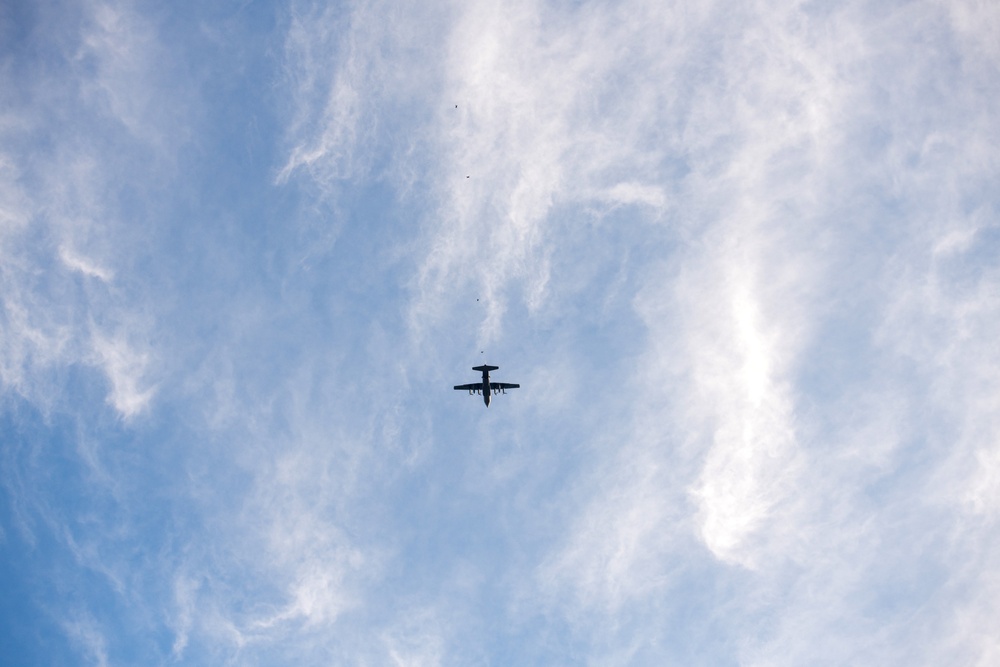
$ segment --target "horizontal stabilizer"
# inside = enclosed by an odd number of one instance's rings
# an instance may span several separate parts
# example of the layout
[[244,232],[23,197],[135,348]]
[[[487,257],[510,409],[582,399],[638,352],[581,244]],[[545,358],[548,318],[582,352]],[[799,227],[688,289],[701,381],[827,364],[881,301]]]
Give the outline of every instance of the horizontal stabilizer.
[[500,367],[488,365],[483,365],[481,366],[473,367],[473,371],[486,372],[496,370]]

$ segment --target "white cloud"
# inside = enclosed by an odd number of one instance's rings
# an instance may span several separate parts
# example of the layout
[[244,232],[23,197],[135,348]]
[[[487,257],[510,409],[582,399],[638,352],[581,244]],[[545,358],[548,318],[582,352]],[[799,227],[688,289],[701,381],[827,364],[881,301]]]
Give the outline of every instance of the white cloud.
[[[173,145],[176,117],[161,109],[164,82],[151,74],[164,54],[154,23],[125,5],[88,4],[74,70],[83,80],[62,93],[130,159],[99,141],[60,141],[20,172],[26,148],[1,163],[2,382],[35,401],[61,388],[58,371],[81,363],[105,375],[120,428],[161,445],[135,416],[149,413],[180,430],[175,443],[113,458],[95,445],[75,450],[119,503],[132,492],[108,481],[127,456],[162,468],[164,498],[142,498],[135,511],[172,517],[162,560],[139,569],[153,581],[107,576],[118,594],[145,609],[168,609],[175,661],[330,663],[358,646],[357,662],[429,665],[476,657],[559,655],[596,663],[732,662],[759,664],[960,662],[986,665],[997,653],[996,517],[1000,511],[998,304],[995,227],[998,123],[992,10],[983,4],[917,2],[897,7],[715,4],[474,2],[406,7],[386,2],[296,4],[284,45],[290,116],[275,180],[299,208],[331,209],[358,225],[347,244],[289,268],[285,228],[235,220],[199,260],[236,266],[213,294],[191,302],[191,323],[156,319],[211,281],[185,274],[163,292],[135,289],[138,260],[119,236],[126,193],[116,180],[144,155]],[[458,359],[464,337],[540,360],[509,404],[475,419],[440,408],[429,387],[444,375],[417,376],[439,358]],[[399,198],[400,219],[371,222],[366,202],[345,213],[348,186],[374,186]],[[90,660],[107,663],[110,631],[88,620],[65,625]],[[372,247],[395,258],[391,270],[354,275],[340,266],[377,265]],[[68,546],[81,563],[107,553],[97,541]],[[157,248],[165,267],[191,247]]]
[[383,634],[382,641],[388,656],[389,664],[399,667],[430,667],[443,664],[444,656],[444,640],[441,636],[441,623],[432,609],[407,609],[398,626]]
[[187,647],[194,617],[197,610],[197,597],[200,586],[198,581],[181,573],[174,580],[173,592],[175,604],[177,608],[176,616],[172,622],[175,635],[171,651],[174,658],[178,660],[183,658],[184,651]]
[[130,418],[142,412],[148,405],[155,391],[147,379],[150,354],[145,350],[137,350],[135,345],[129,343],[127,336],[120,334],[110,336],[94,331],[92,340],[93,352],[90,361],[103,370],[111,385],[109,401],[123,417]]
[[603,197],[616,204],[642,204],[658,209],[664,208],[667,203],[667,197],[664,190],[661,186],[632,182],[624,182],[613,185]]
[[[47,409],[64,397],[55,388],[63,369],[74,364],[94,365],[107,376],[111,388],[108,402],[127,418],[143,410],[153,395],[145,376],[151,355],[144,342],[150,323],[143,304],[136,304],[135,275],[116,282],[119,266],[131,267],[130,242],[141,235],[120,219],[122,193],[139,186],[134,161],[166,157],[171,149],[161,139],[171,132],[165,105],[154,99],[163,92],[163,77],[147,75],[162,68],[153,31],[142,18],[110,3],[91,3],[79,14],[71,12],[55,15],[43,10],[36,16],[41,34],[39,46],[52,60],[44,77],[25,65],[9,72],[10,89],[18,93],[1,127],[4,146],[2,185],[5,203],[0,254],[2,262],[4,343],[0,361],[2,383]],[[129,128],[124,137],[120,127],[105,124],[109,115]],[[135,138],[158,147],[153,153]]]
[[[571,527],[569,542],[539,569],[537,585],[554,603],[568,593],[571,601],[565,611],[575,619],[593,611],[613,617],[638,598],[661,595],[669,588],[671,572],[679,566],[681,554],[690,551],[692,545],[688,535],[691,528],[683,497],[668,487],[674,476],[664,470],[656,454],[640,451],[626,443],[625,453],[610,466],[603,468],[595,493]],[[652,449],[657,444],[651,442],[646,445]]]
[[[684,221],[684,246],[645,286],[636,303],[650,333],[642,371],[633,435],[595,467],[601,475],[561,551],[541,571],[543,580],[555,576],[589,609],[643,604],[669,588],[673,567],[691,550],[684,533],[695,532],[720,561],[749,567],[766,601],[752,606],[751,617],[773,619],[782,629],[768,641],[751,639],[753,630],[737,622],[727,630],[742,638],[747,664],[799,664],[864,643],[876,630],[861,621],[830,635],[835,619],[863,614],[863,592],[880,573],[880,561],[895,563],[905,573],[944,561],[950,582],[989,581],[992,575],[967,570],[929,545],[921,552],[920,520],[901,506],[880,507],[867,497],[873,484],[893,484],[914,444],[960,430],[954,458],[931,445],[927,455],[947,465],[936,486],[907,479],[894,489],[919,507],[924,494],[980,512],[995,504],[993,474],[996,349],[988,330],[996,320],[996,274],[991,261],[968,288],[957,292],[940,270],[927,282],[932,251],[943,263],[955,253],[975,253],[981,242],[957,202],[981,197],[980,174],[996,172],[991,159],[978,153],[997,125],[980,117],[984,100],[980,94],[951,109],[943,92],[935,113],[924,112],[913,79],[896,82],[879,70],[876,83],[857,75],[868,61],[897,65],[933,82],[947,63],[931,57],[902,65],[911,34],[934,20],[935,12],[917,13],[917,27],[903,25],[907,18],[895,14],[879,29],[849,11],[815,19],[793,10],[752,20],[726,41],[725,60],[695,90],[689,128],[687,189],[668,200],[671,217]],[[879,160],[857,161],[854,152],[869,150],[857,134],[876,119],[880,88],[892,98],[891,113],[904,119]],[[861,340],[858,358],[827,359],[826,340],[844,344],[831,316],[852,318],[861,329],[885,316],[874,351]],[[921,201],[931,207],[906,209],[912,220],[888,210],[864,211],[867,187],[884,175],[901,201]],[[947,601],[925,607],[926,647],[946,654]],[[905,656],[905,625],[889,610],[894,646],[887,652],[859,650],[874,660]],[[874,243],[890,264],[859,263],[856,249]],[[816,402],[817,380],[845,393]],[[923,145],[920,162],[894,155],[912,145]],[[994,610],[979,606],[978,629],[988,626]],[[953,271],[983,262],[978,256],[949,263]],[[829,379],[804,377],[806,368],[819,368]],[[857,542],[874,542],[871,550],[858,554]],[[788,586],[794,590],[790,597],[769,597]],[[931,382],[927,395],[910,382]],[[931,147],[969,146],[969,152]],[[943,188],[931,184],[944,173]],[[904,353],[909,373],[898,364]],[[893,539],[877,531],[891,528]]]
[[89,259],[80,255],[65,245],[60,247],[59,252],[59,257],[65,265],[69,268],[80,272],[86,276],[96,278],[106,283],[110,282],[114,276],[112,272]]
[[[656,67],[664,29],[677,36],[687,27],[669,23],[684,16],[664,16],[654,2],[617,10],[595,9],[567,15],[526,1],[501,8],[486,2],[464,3],[444,11],[390,9],[377,3],[360,5],[349,17],[311,9],[297,14],[289,39],[290,64],[297,67],[298,112],[289,132],[293,148],[281,178],[304,166],[330,196],[336,179],[353,179],[366,172],[375,154],[388,153],[393,159],[384,172],[397,179],[405,193],[420,187],[436,206],[424,219],[426,259],[422,260],[410,320],[415,332],[426,331],[442,318],[441,301],[458,285],[474,288],[484,306],[480,340],[493,341],[503,322],[510,287],[518,283],[531,310],[545,305],[551,254],[558,236],[585,222],[576,219],[552,229],[551,213],[595,204],[645,204],[662,210],[669,195],[658,181],[680,131],[658,127],[648,114],[658,106],[677,104],[676,95],[645,67]],[[431,31],[440,31],[444,48],[427,48]],[[337,58],[333,73],[320,59]],[[618,44],[627,38],[632,47],[622,52]],[[424,174],[416,187],[408,174]],[[414,124],[414,118],[431,120],[430,126]],[[395,113],[408,106],[409,117]],[[619,96],[632,95],[623,105]]]
[[107,640],[97,622],[89,615],[85,613],[79,613],[73,619],[64,622],[64,629],[69,638],[76,644],[80,646],[89,664],[98,667],[107,667],[109,663],[107,648]]
[[168,77],[177,58],[160,43],[154,26],[128,3],[94,0],[87,3],[80,27],[78,50],[73,54],[74,67],[78,70],[81,99],[93,110],[104,113],[122,124],[131,136],[155,148],[157,157],[167,157],[189,136],[186,124],[181,120],[188,114],[190,102],[185,96],[184,88],[168,86]]
[[[721,70],[702,83],[683,80],[685,60],[664,57],[659,66],[676,68],[678,84],[694,87],[686,137],[686,158],[692,170],[666,206],[683,222],[690,243],[677,258],[681,265],[648,279],[636,305],[650,333],[637,392],[639,418],[623,445],[626,453],[599,467],[610,481],[599,486],[594,506],[587,509],[563,563],[579,558],[568,554],[599,554],[580,561],[579,586],[584,599],[615,600],[614,606],[643,599],[666,584],[680,554],[692,551],[687,535],[695,531],[717,558],[755,569],[774,555],[774,521],[799,491],[804,463],[797,433],[793,380],[796,360],[812,326],[808,300],[826,274],[817,235],[809,225],[810,210],[824,183],[814,172],[831,139],[828,128],[839,110],[832,66],[807,48],[789,17],[773,16],[748,22],[742,39],[732,38]],[[650,203],[662,205],[662,187],[645,196]],[[629,545],[611,554],[608,544]],[[631,146],[641,157],[645,147]]]
[[986,0],[947,0],[939,3],[949,15],[952,27],[961,38],[956,46],[967,53],[967,64],[975,69],[981,67],[995,77],[1000,59],[1000,47],[994,37],[1000,29],[1000,12],[995,4]]

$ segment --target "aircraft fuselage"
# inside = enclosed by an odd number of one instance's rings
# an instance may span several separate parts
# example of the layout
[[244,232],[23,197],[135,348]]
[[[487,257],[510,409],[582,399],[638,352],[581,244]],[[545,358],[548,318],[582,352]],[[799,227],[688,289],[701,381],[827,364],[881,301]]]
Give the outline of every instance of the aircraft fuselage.
[[489,372],[488,370],[482,370],[482,393],[486,407],[489,407],[491,400],[491,396]]

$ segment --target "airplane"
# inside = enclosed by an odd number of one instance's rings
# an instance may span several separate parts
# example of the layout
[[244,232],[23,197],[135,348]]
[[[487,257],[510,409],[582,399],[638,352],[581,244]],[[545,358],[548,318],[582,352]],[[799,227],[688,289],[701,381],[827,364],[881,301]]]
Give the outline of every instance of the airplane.
[[505,390],[519,388],[519,384],[504,383],[498,382],[491,382],[489,375],[490,371],[496,370],[500,367],[488,365],[473,367],[472,370],[482,372],[482,379],[480,383],[458,385],[453,388],[456,390],[468,390],[470,395],[477,393],[483,396],[485,405],[489,407],[491,400],[491,395],[496,394],[498,391],[505,394]]

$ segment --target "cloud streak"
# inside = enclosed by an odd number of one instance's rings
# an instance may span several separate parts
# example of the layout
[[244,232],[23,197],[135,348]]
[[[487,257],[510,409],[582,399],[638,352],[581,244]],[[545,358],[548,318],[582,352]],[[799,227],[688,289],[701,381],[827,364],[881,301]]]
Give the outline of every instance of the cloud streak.
[[[40,64],[21,53],[0,146],[0,369],[10,441],[1,470],[11,512],[0,530],[81,595],[67,606],[57,590],[39,591],[62,632],[86,661],[112,665],[124,656],[230,664],[704,663],[989,664],[997,655],[997,517],[1000,501],[997,223],[998,70],[990,30],[997,16],[981,2],[799,5],[474,2],[441,5],[299,2],[266,11],[252,3],[188,19],[105,2],[84,5],[43,46],[58,66],[50,78],[17,77]],[[449,394],[453,375],[480,359],[500,364],[523,389],[486,411]],[[172,67],[158,71],[167,43],[179,45]],[[246,68],[267,61],[273,78]]]

